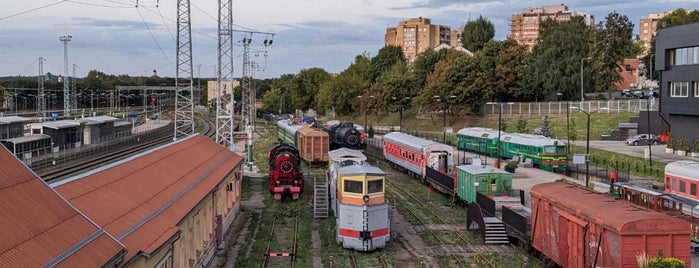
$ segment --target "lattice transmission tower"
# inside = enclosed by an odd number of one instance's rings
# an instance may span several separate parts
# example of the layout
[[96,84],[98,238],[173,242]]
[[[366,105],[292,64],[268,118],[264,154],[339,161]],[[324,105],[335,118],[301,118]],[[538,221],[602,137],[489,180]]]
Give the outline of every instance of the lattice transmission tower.
[[39,56],[39,68],[38,83],[37,106],[37,115],[40,119],[38,120],[42,121],[46,117],[46,113],[45,90],[45,75],[43,69],[43,64],[44,58]]
[[72,39],[71,35],[60,36],[59,39],[64,45],[64,75],[63,79],[64,89],[64,115],[69,117],[71,108],[70,93],[69,71],[68,56],[68,44]]
[[219,7],[218,26],[218,58],[216,100],[216,142],[223,145],[229,149],[234,150],[233,136],[234,128],[234,118],[235,108],[233,78],[233,37],[232,4],[232,0],[218,0]]
[[175,126],[173,139],[176,140],[180,137],[191,135],[194,131],[193,108],[194,108],[193,91],[193,73],[192,54],[191,31],[191,13],[189,0],[178,0],[178,5],[177,30],[178,34],[177,39],[177,59],[175,89],[176,93],[175,108]]

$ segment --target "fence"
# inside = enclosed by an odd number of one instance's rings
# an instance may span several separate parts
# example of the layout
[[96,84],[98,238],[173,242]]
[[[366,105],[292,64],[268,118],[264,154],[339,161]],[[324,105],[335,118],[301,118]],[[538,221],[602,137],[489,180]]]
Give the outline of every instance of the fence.
[[516,115],[543,115],[566,114],[567,108],[572,112],[581,112],[577,109],[582,109],[585,111],[592,111],[597,110],[601,113],[612,113],[631,112],[633,113],[649,109],[655,111],[658,109],[659,99],[653,98],[648,99],[633,99],[611,100],[572,101],[544,102],[519,102],[497,103],[486,103],[483,110],[486,115],[499,113],[499,106],[502,106],[502,113]]

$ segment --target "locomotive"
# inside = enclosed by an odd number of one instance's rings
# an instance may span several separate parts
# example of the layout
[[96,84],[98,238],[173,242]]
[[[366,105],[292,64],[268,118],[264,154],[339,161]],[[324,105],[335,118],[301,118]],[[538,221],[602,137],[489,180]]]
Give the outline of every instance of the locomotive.
[[484,128],[474,127],[460,129],[457,134],[458,142],[456,147],[460,150],[464,150],[486,155],[492,157],[511,158],[518,157],[523,160],[526,159],[531,159],[533,166],[547,171],[559,173],[565,173],[567,169],[567,153],[568,147],[563,141],[546,137],[541,135],[514,133],[506,133],[502,131]]
[[381,169],[367,164],[366,157],[360,151],[345,148],[329,151],[329,166],[327,174],[331,208],[336,218],[336,242],[346,248],[362,251],[370,251],[385,247],[390,238],[390,221],[388,213],[388,203],[385,197],[385,179],[386,175]]
[[303,191],[304,183],[304,177],[301,171],[301,158],[298,149],[291,144],[279,140],[268,152],[269,172],[268,189],[277,201],[285,197],[289,197],[293,200],[297,200]]
[[342,148],[346,148],[358,150],[364,150],[366,147],[364,129],[354,123],[345,121],[331,120],[326,123],[323,129],[325,131],[329,134],[330,140],[330,150]]

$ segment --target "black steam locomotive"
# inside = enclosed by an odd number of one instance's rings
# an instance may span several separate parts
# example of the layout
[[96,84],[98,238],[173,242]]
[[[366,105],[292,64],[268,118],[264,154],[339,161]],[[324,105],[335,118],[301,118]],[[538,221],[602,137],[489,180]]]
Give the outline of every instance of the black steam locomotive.
[[327,122],[323,128],[329,135],[330,146],[330,150],[345,148],[359,150],[363,150],[366,148],[365,137],[365,133],[363,128],[351,122],[334,120],[332,120]]

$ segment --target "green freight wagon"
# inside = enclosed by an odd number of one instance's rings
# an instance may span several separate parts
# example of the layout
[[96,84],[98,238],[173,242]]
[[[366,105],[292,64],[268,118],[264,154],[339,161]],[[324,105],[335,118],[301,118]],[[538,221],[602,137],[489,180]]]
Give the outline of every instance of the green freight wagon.
[[469,203],[477,202],[476,201],[477,192],[490,197],[495,196],[501,196],[506,193],[509,193],[512,187],[513,174],[496,168],[492,166],[482,165],[461,165],[457,167],[457,194],[459,198]]

